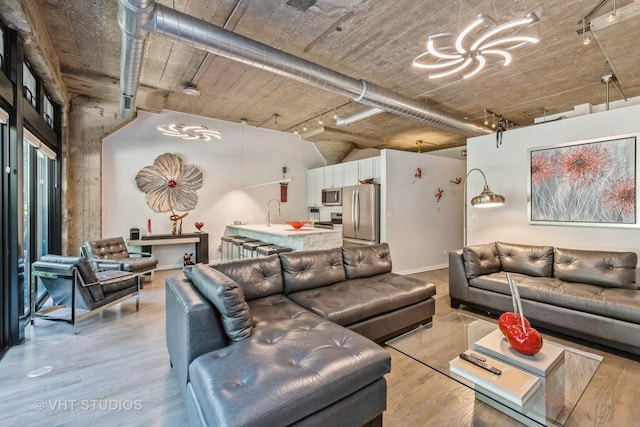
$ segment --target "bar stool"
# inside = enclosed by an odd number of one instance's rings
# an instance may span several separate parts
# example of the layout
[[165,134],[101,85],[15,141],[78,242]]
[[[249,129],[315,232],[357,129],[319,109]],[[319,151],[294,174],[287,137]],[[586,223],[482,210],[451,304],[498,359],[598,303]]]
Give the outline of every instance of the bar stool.
[[223,261],[227,261],[231,260],[232,240],[241,236],[237,235],[229,235],[227,236],[222,236],[221,239],[221,260]]
[[256,251],[257,248],[263,246],[269,246],[270,244],[271,243],[266,243],[258,240],[258,241],[251,242],[247,242],[243,243],[242,247],[243,257],[246,258],[255,258],[257,254]]
[[[243,243],[259,241],[256,239],[254,239],[246,237],[241,236],[237,236],[231,240],[231,242],[233,246],[233,252],[231,260],[232,259],[239,259],[243,258],[242,248],[243,248]],[[235,256],[237,253],[237,257]]]
[[256,248],[256,252],[258,257],[263,257],[268,256],[274,254],[278,254],[284,252],[289,252],[293,251],[292,248],[289,248],[277,245],[271,245],[269,246],[263,246]]

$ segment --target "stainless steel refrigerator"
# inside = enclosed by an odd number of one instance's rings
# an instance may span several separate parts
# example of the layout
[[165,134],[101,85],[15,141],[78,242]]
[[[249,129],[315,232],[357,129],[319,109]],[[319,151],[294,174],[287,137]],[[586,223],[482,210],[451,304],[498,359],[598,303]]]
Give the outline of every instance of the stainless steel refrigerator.
[[342,192],[343,207],[342,214],[342,220],[343,242],[344,246],[357,245],[373,245],[379,243],[380,188],[378,184],[363,184],[361,185],[343,187]]

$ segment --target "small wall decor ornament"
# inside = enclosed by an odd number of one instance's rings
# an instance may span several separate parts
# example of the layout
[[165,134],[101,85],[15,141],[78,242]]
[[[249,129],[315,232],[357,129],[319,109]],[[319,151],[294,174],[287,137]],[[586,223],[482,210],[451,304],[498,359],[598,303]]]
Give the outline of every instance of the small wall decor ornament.
[[422,178],[422,169],[419,167],[418,167],[414,175],[414,179],[412,182],[412,184],[416,182],[416,180],[421,180]]
[[203,177],[202,171],[196,165],[186,165],[179,156],[170,153],[166,153],[157,157],[152,166],[146,166],[137,173],[135,180],[140,191],[144,192],[146,201],[150,208],[156,212],[171,212],[170,220],[172,221],[172,234],[182,234],[182,219],[187,216],[188,212],[176,215],[176,211],[188,211],[194,209],[198,201],[198,196],[196,191],[202,187]]
[[438,204],[443,196],[444,192],[444,190],[442,188],[438,188],[436,193],[435,194],[436,201]]

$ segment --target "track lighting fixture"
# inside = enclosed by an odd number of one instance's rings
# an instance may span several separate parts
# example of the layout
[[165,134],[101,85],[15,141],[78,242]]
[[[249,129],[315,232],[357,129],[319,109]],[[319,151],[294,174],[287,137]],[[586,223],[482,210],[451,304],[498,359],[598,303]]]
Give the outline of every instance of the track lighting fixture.
[[308,129],[306,120],[303,127],[303,131],[306,132]]
[[322,115],[321,113],[319,120],[318,119],[318,124],[322,126],[324,124]]
[[610,13],[609,14],[607,18],[608,21],[611,22],[615,20],[617,15],[616,4],[616,0],[613,0],[613,11]]
[[333,117],[334,120],[337,120],[338,117],[337,112],[337,108],[334,108],[334,112]]
[[489,123],[487,117],[487,111],[488,110],[484,109],[484,124],[486,127]]
[[495,115],[496,114],[492,113],[492,124],[491,126],[494,130],[496,128]]
[[589,45],[591,41],[591,36],[587,36],[586,33],[586,21],[584,17],[582,20],[582,29],[583,41],[583,45]]

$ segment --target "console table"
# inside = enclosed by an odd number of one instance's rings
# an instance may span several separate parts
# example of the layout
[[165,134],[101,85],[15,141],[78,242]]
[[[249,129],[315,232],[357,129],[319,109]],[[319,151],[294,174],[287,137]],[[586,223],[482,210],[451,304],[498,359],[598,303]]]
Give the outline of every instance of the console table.
[[139,246],[143,252],[152,253],[152,246],[192,243],[195,243],[195,258],[194,262],[209,264],[209,244],[208,233],[200,232],[198,233],[194,233],[177,235],[169,234],[158,234],[145,236],[141,236],[139,240],[130,240],[126,243],[131,246]]

